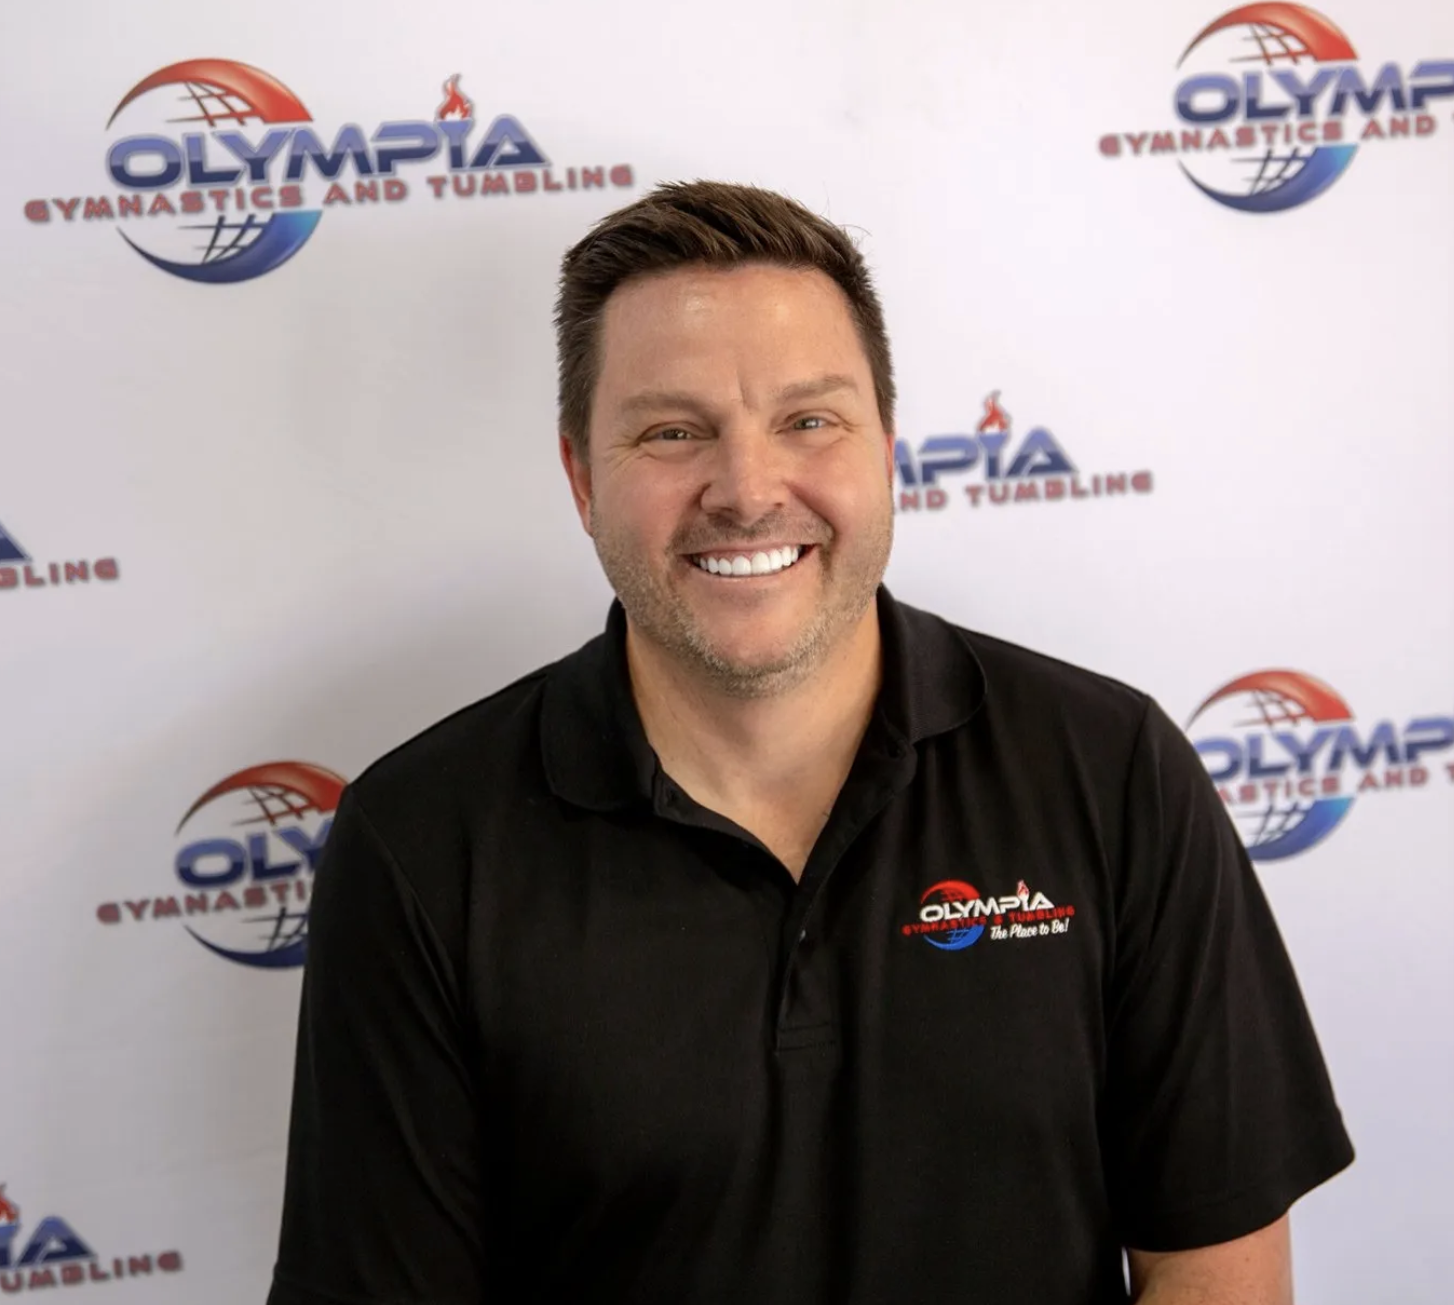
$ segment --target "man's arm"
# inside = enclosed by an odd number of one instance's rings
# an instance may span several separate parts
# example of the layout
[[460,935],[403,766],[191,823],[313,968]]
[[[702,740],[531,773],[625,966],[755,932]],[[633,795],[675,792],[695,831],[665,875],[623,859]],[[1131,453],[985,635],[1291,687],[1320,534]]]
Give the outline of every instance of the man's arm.
[[1154,705],[1149,707],[1128,782],[1124,851],[1117,868],[1114,964],[1107,999],[1106,1173],[1121,1242],[1129,1251],[1140,1305],[1286,1304],[1290,1299],[1286,1214],[1299,1197],[1349,1164],[1353,1155],[1290,960],[1252,863],[1198,755],[1183,733]]
[[1250,1234],[1219,1244],[1176,1252],[1128,1251],[1133,1301],[1138,1305],[1293,1305],[1291,1258],[1288,1215]]
[[478,1305],[486,1297],[481,1133],[465,1036],[464,998],[450,954],[412,884],[365,814],[355,786],[344,792],[318,869],[310,908],[308,957],[304,977],[279,1253],[269,1305],[398,1305]]

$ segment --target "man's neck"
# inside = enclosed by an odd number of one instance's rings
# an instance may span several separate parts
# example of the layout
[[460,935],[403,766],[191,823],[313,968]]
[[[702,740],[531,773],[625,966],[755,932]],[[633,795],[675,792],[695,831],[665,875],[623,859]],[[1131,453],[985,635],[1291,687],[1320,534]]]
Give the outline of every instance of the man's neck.
[[873,711],[881,679],[882,651],[875,604],[807,676],[782,691],[758,697],[737,696],[686,670],[662,649],[637,635],[628,623],[627,656],[634,695],[645,733],[668,775],[698,802],[742,824],[775,851],[796,877],[849,771]]

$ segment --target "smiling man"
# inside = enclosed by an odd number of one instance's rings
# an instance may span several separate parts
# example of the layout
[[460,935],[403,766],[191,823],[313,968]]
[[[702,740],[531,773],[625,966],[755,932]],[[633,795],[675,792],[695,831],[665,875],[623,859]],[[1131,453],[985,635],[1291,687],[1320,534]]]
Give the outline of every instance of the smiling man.
[[561,455],[578,511],[617,597],[601,637],[437,726],[372,766],[345,794],[317,878],[302,1012],[282,1240],[271,1305],[472,1305],[493,1300],[788,1303],[979,1301],[992,1305],[1286,1305],[1292,1298],[1287,1208],[1353,1157],[1296,983],[1255,875],[1193,749],[1145,694],[898,604],[882,586],[892,535],[893,378],[883,316],[862,257],[842,231],[781,196],[745,186],[667,185],[603,221],[565,257],[558,308]]

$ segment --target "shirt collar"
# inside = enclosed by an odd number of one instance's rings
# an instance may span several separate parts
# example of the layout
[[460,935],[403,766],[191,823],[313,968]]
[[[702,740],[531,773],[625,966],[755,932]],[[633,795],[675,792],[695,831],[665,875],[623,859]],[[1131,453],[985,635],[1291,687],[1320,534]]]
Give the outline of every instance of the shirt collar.
[[[612,810],[651,800],[660,766],[644,732],[631,689],[625,649],[626,617],[618,599],[611,604],[604,632],[552,668],[546,681],[541,719],[543,757],[548,784],[559,797],[590,810]],[[891,738],[914,744],[964,725],[980,707],[987,693],[984,672],[964,632],[935,616],[896,601],[882,585],[876,595],[883,652],[883,680],[873,726],[887,730]]]

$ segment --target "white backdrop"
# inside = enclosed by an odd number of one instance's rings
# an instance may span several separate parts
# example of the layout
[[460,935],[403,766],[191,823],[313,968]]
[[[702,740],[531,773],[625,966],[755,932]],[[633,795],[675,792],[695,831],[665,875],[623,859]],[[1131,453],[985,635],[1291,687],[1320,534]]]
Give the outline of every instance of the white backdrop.
[[[1095,475],[1150,472],[1150,493],[991,503],[984,459],[943,473],[946,506],[902,511],[890,581],[900,598],[1149,689],[1189,724],[1222,685],[1257,671],[1293,669],[1334,689],[1348,710],[1277,725],[1297,695],[1249,703],[1282,730],[1305,740],[1319,719],[1357,740],[1434,717],[1422,786],[1389,754],[1346,760],[1337,782],[1353,806],[1326,838],[1258,866],[1299,969],[1360,1158],[1296,1209],[1299,1299],[1329,1305],[1448,1300],[1454,1127],[1454,98],[1426,95],[1432,130],[1361,145],[1327,192],[1278,212],[1246,213],[1199,192],[1176,158],[1101,139],[1183,127],[1173,91],[1188,71],[1292,68],[1305,87],[1320,60],[1369,84],[1391,62],[1405,85],[1449,85],[1454,9],[1431,0],[1346,0],[1327,15],[1357,48],[1355,62],[1263,28],[1221,34],[1182,52],[1222,12],[1198,0],[1037,1],[1019,6],[744,0],[725,10],[559,0],[513,9],[443,0],[423,11],[376,3],[12,5],[0,16],[0,112],[12,161],[0,173],[0,990],[10,995],[0,1057],[0,1286],[21,1293],[79,1275],[110,1300],[255,1305],[265,1297],[280,1201],[299,971],[217,956],[187,926],[222,946],[298,928],[306,864],[328,803],[272,812],[275,824],[236,825],[248,789],[208,803],[178,829],[201,796],[264,762],[306,762],[348,779],[394,743],[597,632],[609,598],[555,458],[551,308],[561,252],[596,218],[660,180],[704,176],[776,186],[857,230],[877,271],[897,354],[901,434],[914,468],[925,438],[974,434],[996,390],[1013,449],[1042,427],[1088,487]],[[345,123],[431,122],[450,74],[473,103],[472,151],[497,115],[513,115],[561,180],[568,168],[604,168],[605,186],[547,193],[542,169],[499,160],[492,176],[533,173],[535,192],[435,198],[447,155],[398,166],[408,198],[325,207],[296,255],[265,275],[217,285],[169,274],[126,245],[198,267],[216,209],[192,217],[96,215],[128,193],[107,172],[108,149],[129,134],[203,135],[207,167],[231,158],[214,135],[260,141],[259,119],[175,122],[198,111],[178,84],[147,91],[107,124],[124,95],[153,72],[187,59],[232,60],[267,71],[303,104],[328,146]],[[1182,157],[1201,180],[1241,187],[1261,168],[1260,144]],[[266,844],[233,887],[267,889],[222,914],[232,842]],[[1400,115],[1389,96],[1344,110],[1345,141]],[[1276,44],[1270,62],[1234,65],[1229,40]],[[308,211],[329,188],[310,163],[299,182]],[[49,584],[51,563],[88,563],[90,579]],[[208,897],[208,916],[188,919],[187,892]],[[179,881],[178,854],[212,887]]]

